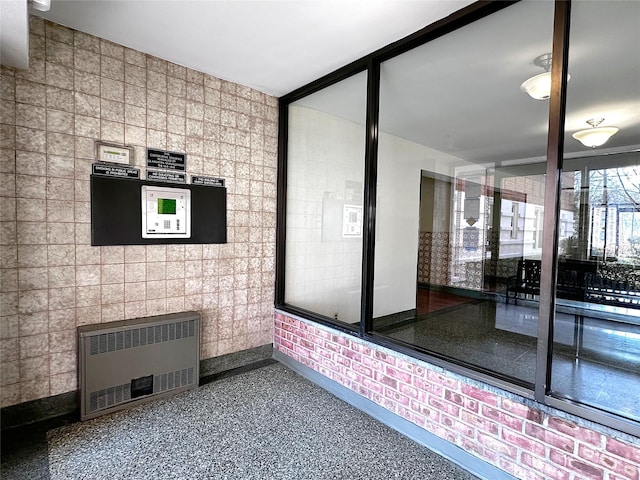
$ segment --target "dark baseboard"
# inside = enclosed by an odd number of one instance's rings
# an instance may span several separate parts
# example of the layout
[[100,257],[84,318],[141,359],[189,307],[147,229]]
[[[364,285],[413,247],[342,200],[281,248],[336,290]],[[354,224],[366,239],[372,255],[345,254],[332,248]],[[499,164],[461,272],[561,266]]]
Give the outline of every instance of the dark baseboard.
[[200,361],[200,378],[206,377],[237,368],[266,359],[272,358],[273,344],[268,344],[224,355],[203,360]]
[[387,330],[394,327],[404,324],[408,321],[412,321],[416,319],[417,310],[415,309],[408,310],[392,314],[380,317],[374,318],[373,321],[376,330]]
[[[79,391],[74,391],[26,402],[0,409],[0,420],[3,431],[9,429],[23,426],[64,416],[70,416],[79,419],[80,413]],[[271,343],[261,346],[200,361],[200,374],[201,384],[210,382],[225,372],[240,369],[249,365],[273,358],[272,357],[273,347]]]

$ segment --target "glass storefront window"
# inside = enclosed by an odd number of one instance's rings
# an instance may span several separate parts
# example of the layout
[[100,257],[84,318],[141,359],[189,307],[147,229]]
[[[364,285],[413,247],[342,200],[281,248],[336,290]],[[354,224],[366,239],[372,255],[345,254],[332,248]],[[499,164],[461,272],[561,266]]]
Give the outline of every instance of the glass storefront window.
[[366,94],[366,72],[362,72],[289,105],[288,136],[287,191],[285,270],[285,303],[346,323],[357,323],[360,319],[362,245]]
[[[636,2],[575,2],[572,9],[569,61],[570,81],[567,88],[566,130],[561,201],[573,215],[564,231],[572,231],[570,236],[559,239],[557,291],[573,292],[556,300],[551,390],[551,395],[640,421],[640,277],[640,131],[637,126],[640,119],[640,58],[637,54],[640,43],[640,4]],[[576,132],[594,129],[586,122],[593,118],[602,119],[600,127],[614,127],[619,130],[602,145],[584,146],[577,138]]]
[[[279,257],[277,306],[292,313],[340,324],[369,341],[425,356],[447,368],[625,431],[636,432],[640,416],[640,216],[640,39],[638,2],[539,2],[527,0],[510,5],[494,2],[474,5],[481,18],[440,36],[452,23],[429,26],[422,34],[427,42],[416,47],[417,34],[348,66],[368,70],[331,84],[343,75],[339,71],[322,79],[331,85],[301,99],[297,91],[282,100],[287,112],[286,152],[281,163],[286,166],[285,205],[279,218],[284,219],[284,255]],[[565,113],[562,91],[550,92],[551,51],[564,51],[568,44],[568,69]],[[562,159],[557,158],[559,125],[565,125]],[[571,10],[570,39],[562,36]],[[531,88],[535,78],[549,80]],[[370,128],[365,130],[365,114],[369,114]],[[365,178],[365,145],[369,169]],[[555,223],[556,231],[544,230]]]
[[[531,98],[519,88],[527,78],[538,73],[534,58],[551,51],[553,16],[552,2],[521,2],[381,64],[380,127],[377,188],[374,305],[374,330],[378,333],[476,369],[531,387],[535,379],[539,284],[548,112],[548,102]],[[528,291],[516,291],[519,274],[531,265],[537,266],[538,283]],[[507,295],[519,297],[518,303],[530,303],[532,307],[522,313]]]

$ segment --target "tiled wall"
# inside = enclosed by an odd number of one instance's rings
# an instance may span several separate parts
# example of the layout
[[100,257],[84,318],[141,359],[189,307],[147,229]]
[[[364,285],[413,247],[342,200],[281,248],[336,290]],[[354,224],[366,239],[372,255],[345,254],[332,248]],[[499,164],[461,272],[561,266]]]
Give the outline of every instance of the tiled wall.
[[419,235],[418,270],[418,282],[436,285],[450,285],[450,280],[449,264],[450,262],[450,234],[447,232],[433,232],[421,231]]
[[[0,245],[1,301],[1,406],[7,406],[76,389],[76,326],[186,310],[199,310],[203,316],[201,355],[204,359],[266,344],[272,342],[276,199],[277,99],[243,86],[233,84],[32,16],[30,20],[30,70],[1,69]],[[144,167],[146,146],[187,153],[187,173],[224,177],[228,188],[228,243],[223,245],[175,245],[91,247],[89,180],[95,139],[135,145],[135,165]]]
[[520,479],[533,480],[638,480],[640,476],[640,439],[606,429],[547,407],[542,409],[516,396],[453,374],[434,366],[316,324],[276,313],[274,347],[284,354],[419,426]]

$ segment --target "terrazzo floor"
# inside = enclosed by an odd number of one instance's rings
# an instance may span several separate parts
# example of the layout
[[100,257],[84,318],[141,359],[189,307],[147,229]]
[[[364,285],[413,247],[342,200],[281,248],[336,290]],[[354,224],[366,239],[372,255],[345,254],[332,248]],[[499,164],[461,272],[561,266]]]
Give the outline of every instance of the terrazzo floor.
[[191,391],[81,423],[73,423],[46,431],[46,442],[41,437],[43,429],[32,431],[33,439],[15,449],[16,432],[13,446],[7,448],[3,434],[2,479],[170,479],[374,479],[471,480],[475,477],[454,464],[389,428],[278,363],[274,363],[209,383]]

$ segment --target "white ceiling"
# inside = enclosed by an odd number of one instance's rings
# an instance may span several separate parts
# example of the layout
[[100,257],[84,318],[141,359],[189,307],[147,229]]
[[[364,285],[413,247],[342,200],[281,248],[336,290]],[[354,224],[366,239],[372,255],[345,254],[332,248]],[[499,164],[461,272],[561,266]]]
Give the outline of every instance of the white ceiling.
[[[272,95],[281,96],[460,9],[472,0],[57,0],[52,0],[50,12],[31,12],[55,22]],[[427,44],[382,66],[381,129],[391,133],[472,162],[545,158],[548,102],[532,100],[518,89],[523,80],[542,71],[532,63],[535,57],[550,50],[553,3],[523,2]],[[621,131],[606,144],[607,150],[628,151],[640,145],[640,29],[640,2],[610,1],[576,2],[573,6],[565,148],[567,153],[583,154],[586,150],[569,136],[572,132],[587,127],[586,119],[605,116],[605,125],[617,125]],[[342,92],[336,96],[323,91],[304,101],[309,105],[358,122],[363,120],[364,108],[361,85],[357,81],[336,85]],[[7,15],[9,3],[25,5],[26,0],[0,0],[3,27],[17,28],[25,18]],[[0,34],[4,53],[12,28],[3,28]],[[620,7],[628,13],[620,19]]]
[[[383,63],[381,71],[380,130],[473,163],[503,163],[544,162],[546,157],[549,101],[534,100],[520,90],[522,81],[544,71],[533,63],[534,57],[551,51],[554,8],[552,2],[523,1]],[[565,157],[634,151],[640,148],[640,9],[640,2],[617,1],[576,1],[573,6],[569,58],[570,79],[567,91]],[[301,104],[360,123],[364,122],[365,97],[363,91],[364,79],[352,78],[300,100]],[[603,146],[594,150],[588,149],[571,137],[572,133],[589,127],[585,121],[595,117],[604,117],[603,126],[617,126],[621,130]]]
[[470,0],[162,0],[52,0],[50,12],[32,12],[55,22],[220,78],[254,88],[270,95],[281,96],[411,33],[470,4]]

